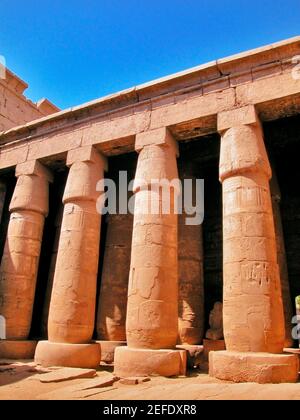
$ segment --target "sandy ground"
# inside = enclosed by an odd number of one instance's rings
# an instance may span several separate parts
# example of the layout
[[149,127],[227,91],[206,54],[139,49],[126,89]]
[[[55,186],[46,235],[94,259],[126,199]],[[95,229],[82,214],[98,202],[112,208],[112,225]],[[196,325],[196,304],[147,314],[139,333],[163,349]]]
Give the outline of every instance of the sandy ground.
[[[111,387],[86,389],[93,379],[76,379],[55,383],[41,383],[39,378],[46,373],[38,373],[27,361],[16,365],[0,365],[0,400],[78,400],[82,399],[87,400],[220,400],[225,399],[258,400],[271,399],[300,400],[300,384],[261,385],[252,383],[244,384],[234,384],[220,381],[210,378],[207,374],[196,371],[191,372],[188,378],[169,378],[153,377],[151,381],[136,385],[123,385],[117,382]],[[105,367],[97,370],[97,378],[111,378],[112,367]]]

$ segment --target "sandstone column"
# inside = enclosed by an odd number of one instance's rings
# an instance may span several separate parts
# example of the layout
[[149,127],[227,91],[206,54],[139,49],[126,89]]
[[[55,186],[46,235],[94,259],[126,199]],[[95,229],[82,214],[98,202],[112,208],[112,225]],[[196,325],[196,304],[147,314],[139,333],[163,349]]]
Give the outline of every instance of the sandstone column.
[[[186,225],[186,218],[188,215],[183,212],[179,217],[179,232],[178,251],[179,271],[179,344],[186,345],[198,345],[202,343],[204,332],[204,287],[203,264],[203,240],[202,225]],[[183,182],[184,179],[196,180],[193,174],[193,168],[189,167],[189,163],[185,161],[184,166],[180,171],[180,178]]]
[[243,108],[218,114],[218,128],[222,136],[220,163],[220,179],[223,184],[223,195],[224,299],[223,317],[224,325],[224,334],[227,351],[210,352],[210,374],[220,379],[242,382],[276,383],[283,382],[295,382],[298,377],[298,358],[293,355],[283,355],[284,337],[284,321],[280,282],[279,269],[277,262],[276,242],[269,181],[271,177],[271,171],[264,143],[262,130],[253,106]]
[[[155,374],[166,376],[173,376],[185,372],[186,354],[185,350],[175,350],[178,333],[178,271],[177,228],[178,218],[174,211],[174,202],[177,198],[178,190],[178,175],[176,157],[178,152],[177,144],[166,128],[143,133],[137,136],[136,143],[136,149],[139,153],[138,164],[134,188],[135,198],[134,223],[133,232],[131,262],[128,296],[126,330],[128,347],[117,347],[115,354],[115,373],[119,376],[141,376]],[[162,180],[170,181],[175,180],[176,188],[167,188],[166,195],[160,187]],[[171,200],[171,211],[167,212],[162,210],[165,206]],[[151,182],[154,188],[150,191]]]
[[38,268],[45,217],[47,216],[49,204],[49,182],[53,181],[50,172],[36,160],[18,165],[16,171],[17,182],[10,205],[11,216],[0,270],[0,314],[6,318],[6,341],[0,341],[0,357],[15,358],[32,358],[34,353],[36,343],[28,340],[31,324]]
[[108,216],[108,223],[101,286],[99,298],[97,321],[97,337],[101,346],[102,361],[112,363],[114,359],[114,351],[117,346],[126,345],[126,332],[125,328],[127,304],[128,284],[130,262],[132,234],[133,218],[131,214],[112,214]]
[[90,146],[68,152],[67,164],[70,169],[63,199],[64,205],[64,211],[51,299],[48,323],[48,341],[39,341],[34,359],[39,363],[46,366],[52,365],[76,367],[95,367],[99,365],[101,356],[99,344],[91,342],[94,328],[97,276],[98,265],[101,221],[101,215],[97,212],[96,204],[99,194],[96,189],[96,184],[104,177],[105,159]]
[[281,198],[281,192],[278,183],[277,177],[273,169],[273,174],[270,185],[271,187],[272,203],[274,218],[277,252],[277,258],[279,266],[281,283],[281,287],[285,322],[285,340],[284,345],[286,348],[293,347],[292,330],[293,326],[292,322],[293,312],[290,290],[289,279],[286,255],[284,236],[281,215],[281,210],[280,206]]

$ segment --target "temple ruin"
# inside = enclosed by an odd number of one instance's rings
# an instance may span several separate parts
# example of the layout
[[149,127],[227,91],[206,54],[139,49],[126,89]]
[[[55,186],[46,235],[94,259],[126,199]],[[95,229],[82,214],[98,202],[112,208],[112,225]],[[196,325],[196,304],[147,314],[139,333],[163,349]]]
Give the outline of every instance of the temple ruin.
[[[212,377],[237,382],[277,383],[298,381],[298,343],[292,336],[295,297],[300,295],[300,190],[296,183],[299,179],[300,113],[300,36],[285,41],[222,59],[97,100],[62,111],[45,99],[35,105],[23,95],[26,84],[6,68],[6,77],[0,80],[0,315],[5,321],[6,339],[0,339],[0,359],[33,359],[41,365],[95,368],[101,363],[114,363],[115,374],[122,377],[154,375],[173,376],[186,375],[189,358],[201,353]],[[153,179],[204,179],[205,215],[202,225],[185,225],[184,214],[144,214],[140,211],[150,195],[148,187]],[[126,171],[129,179],[135,179],[132,194],[135,198],[135,214],[100,214],[96,206],[100,193],[96,185],[106,177],[118,181],[119,171]],[[170,189],[169,198],[173,204],[179,191]],[[161,205],[162,197],[157,193],[156,204]]]

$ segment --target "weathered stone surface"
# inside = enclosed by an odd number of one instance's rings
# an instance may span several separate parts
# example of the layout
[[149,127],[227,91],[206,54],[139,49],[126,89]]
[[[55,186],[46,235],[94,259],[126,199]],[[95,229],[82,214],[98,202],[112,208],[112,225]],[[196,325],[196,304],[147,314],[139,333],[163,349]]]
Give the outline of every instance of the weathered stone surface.
[[217,352],[211,352],[209,356],[209,374],[214,377],[219,379],[236,382],[256,382],[261,384],[272,383],[278,383],[297,382],[299,374],[298,375],[299,363],[298,356],[294,355],[284,355],[254,352],[253,353],[245,352],[226,352],[221,351]]
[[34,357],[36,363],[46,367],[61,366],[79,368],[96,368],[100,365],[101,357],[101,349],[98,343],[81,344],[65,343],[57,343],[49,341],[39,341],[37,345]]
[[35,378],[36,379],[43,383],[61,382],[71,380],[82,378],[92,378],[96,376],[96,371],[93,369],[88,369],[68,368],[62,368],[64,369],[60,369],[53,372],[47,373]]
[[123,378],[120,380],[120,384],[125,385],[137,385],[143,383],[148,382],[152,379],[149,377],[126,377],[128,378]]
[[103,388],[112,386],[115,382],[119,381],[120,378],[116,376],[112,375],[104,375],[106,376],[101,376],[94,379],[85,384],[82,384],[81,387],[82,390],[88,390],[98,388]]
[[115,354],[115,366],[114,373],[121,378],[136,376],[136,377],[155,376],[159,375],[169,377],[173,376],[186,375],[187,358],[185,350],[164,350],[138,349],[126,347],[117,347]]

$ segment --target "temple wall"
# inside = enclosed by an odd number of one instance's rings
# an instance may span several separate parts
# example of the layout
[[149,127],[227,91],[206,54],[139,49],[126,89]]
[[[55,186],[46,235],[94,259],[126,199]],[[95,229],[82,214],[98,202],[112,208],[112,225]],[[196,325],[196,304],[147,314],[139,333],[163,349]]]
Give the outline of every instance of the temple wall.
[[23,92],[29,86],[6,68],[5,74],[6,78],[0,78],[0,132],[11,128],[46,116],[58,111],[58,108],[45,99],[42,100],[35,104],[24,96]]

